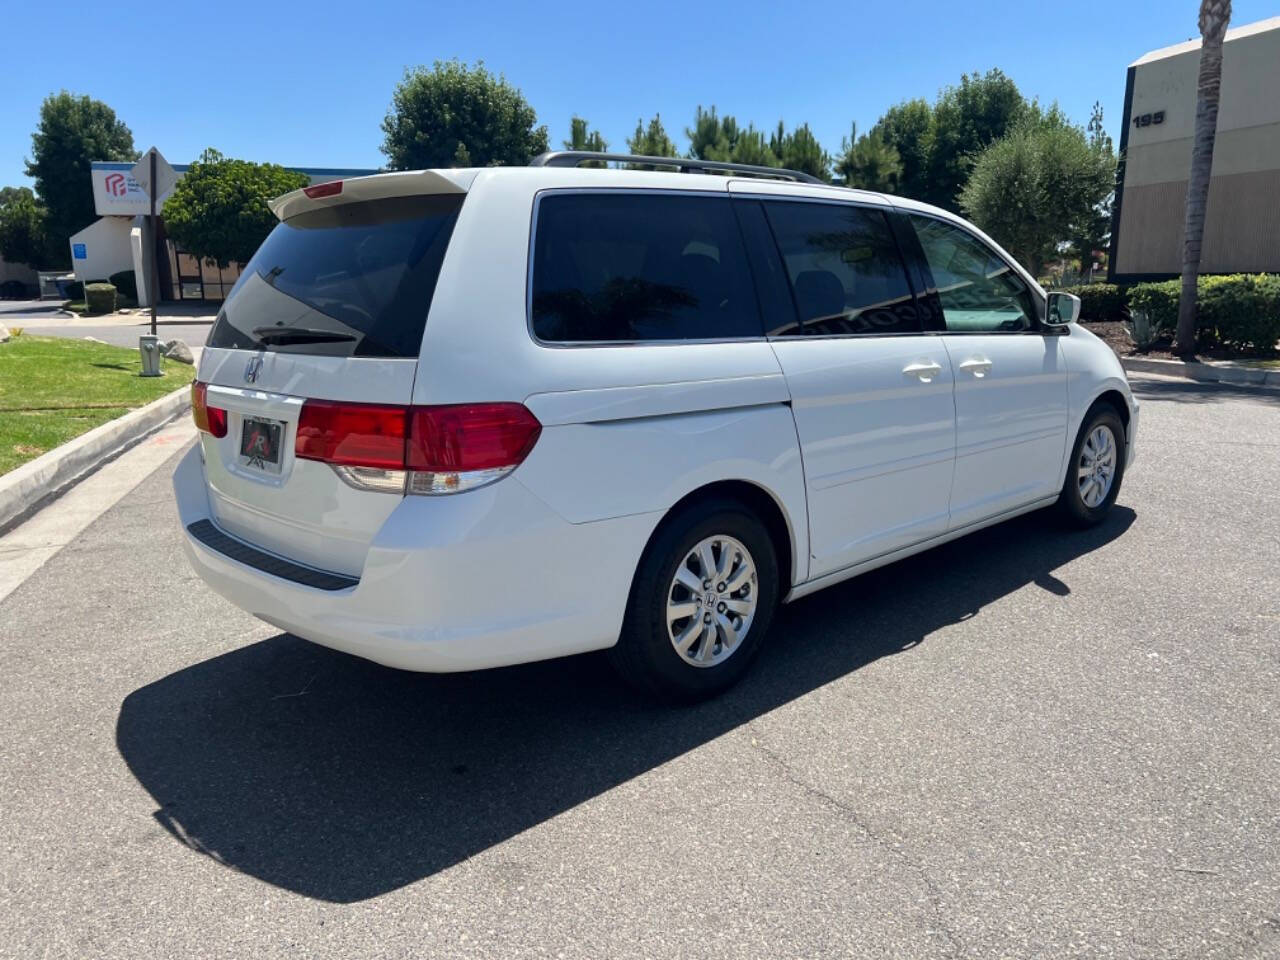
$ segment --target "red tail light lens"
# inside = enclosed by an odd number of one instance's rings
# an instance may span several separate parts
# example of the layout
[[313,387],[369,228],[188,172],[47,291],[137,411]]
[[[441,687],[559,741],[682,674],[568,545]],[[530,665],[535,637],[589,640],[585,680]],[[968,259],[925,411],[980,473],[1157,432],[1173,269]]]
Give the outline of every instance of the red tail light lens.
[[297,430],[295,454],[298,458],[315,460],[337,465],[360,466],[391,470],[404,470],[406,430],[409,411],[406,407],[307,400],[303,405]]
[[420,407],[411,409],[406,464],[413,471],[458,473],[514,467],[525,459],[540,435],[541,425],[528,409],[517,403],[495,403]]
[[304,187],[303,191],[306,196],[313,199],[318,198],[340,195],[342,193],[343,183],[342,179]]
[[[307,400],[301,409],[294,450],[297,457],[332,464],[346,482],[359,488],[432,495],[458,493],[496,481],[524,460],[540,436],[541,424],[522,404],[510,403],[410,407]],[[384,471],[373,477],[361,471]]]
[[221,408],[209,406],[207,400],[207,384],[199,381],[193,381],[192,386],[191,403],[193,419],[198,430],[211,434],[215,438],[225,437],[227,433],[227,411]]

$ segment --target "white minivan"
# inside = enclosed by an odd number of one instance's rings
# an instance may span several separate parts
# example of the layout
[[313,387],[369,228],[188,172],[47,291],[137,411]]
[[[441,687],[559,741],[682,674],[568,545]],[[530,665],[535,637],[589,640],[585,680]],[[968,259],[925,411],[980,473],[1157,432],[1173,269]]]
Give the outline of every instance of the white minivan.
[[[1078,324],[1078,299],[1044,291],[1005,251],[961,218],[914,201],[825,185],[801,173],[695,161],[570,153],[539,156],[529,167],[392,173],[309,186],[272,203],[279,222],[223,304],[200,360],[192,406],[200,437],[173,477],[187,555],[199,576],[236,605],[297,636],[394,667],[423,671],[467,671],[607,648],[625,679],[665,698],[694,699],[721,691],[742,676],[764,640],[776,605],[996,522],[1055,503],[1069,521],[1094,525],[1110,511],[1133,453],[1139,410],[1113,351]],[[578,166],[621,159],[629,169]]]

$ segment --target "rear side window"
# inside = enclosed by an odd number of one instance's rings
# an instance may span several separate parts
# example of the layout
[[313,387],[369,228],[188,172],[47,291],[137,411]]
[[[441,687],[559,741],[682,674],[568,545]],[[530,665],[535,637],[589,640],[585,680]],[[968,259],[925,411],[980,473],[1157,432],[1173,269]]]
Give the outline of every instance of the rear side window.
[[800,320],[769,331],[771,336],[806,335],[907,334],[920,332],[921,326],[901,255],[885,215],[880,211],[846,204],[770,201],[764,204],[793,292]]
[[276,226],[246,267],[220,311],[207,343],[212,347],[259,349],[330,356],[417,357],[440,266],[463,200],[462,195],[401,197],[337,205],[300,214]]
[[543,195],[538,206],[532,270],[531,320],[535,337],[548,342],[621,342],[762,337],[762,326],[742,240],[728,197],[643,193],[593,192]]
[[909,219],[913,225],[936,288],[948,332],[1018,332],[1034,329],[1036,313],[1031,290],[1007,262],[977,238],[957,226],[929,217],[911,215]]

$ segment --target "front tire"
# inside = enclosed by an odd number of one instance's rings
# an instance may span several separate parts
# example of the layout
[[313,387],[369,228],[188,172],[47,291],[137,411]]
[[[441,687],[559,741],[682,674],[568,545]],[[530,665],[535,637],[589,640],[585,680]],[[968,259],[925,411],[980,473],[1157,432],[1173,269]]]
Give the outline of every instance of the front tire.
[[779,599],[779,582],[776,553],[766,528],[750,510],[731,499],[696,502],[666,519],[653,538],[638,566],[618,644],[608,652],[612,663],[626,682],[646,693],[662,699],[690,702],[712,697],[733,685],[744,675],[761,646]]
[[1091,408],[1085,417],[1075,443],[1058,503],[1060,515],[1071,525],[1080,528],[1095,526],[1103,521],[1113,506],[1121,486],[1127,454],[1125,429],[1119,415],[1110,404],[1100,403]]

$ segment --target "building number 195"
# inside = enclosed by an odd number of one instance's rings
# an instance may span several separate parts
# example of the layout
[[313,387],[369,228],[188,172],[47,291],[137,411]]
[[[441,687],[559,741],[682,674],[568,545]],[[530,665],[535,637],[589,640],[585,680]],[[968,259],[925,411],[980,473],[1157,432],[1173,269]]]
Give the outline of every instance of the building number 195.
[[1143,127],[1162,124],[1165,118],[1165,111],[1161,110],[1156,112],[1137,115],[1131,119],[1135,127]]

